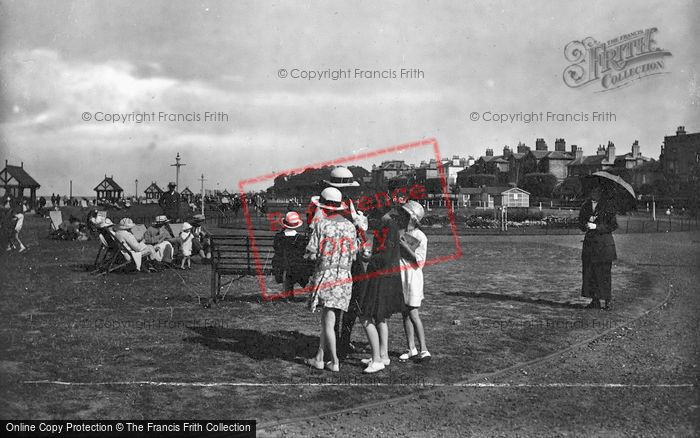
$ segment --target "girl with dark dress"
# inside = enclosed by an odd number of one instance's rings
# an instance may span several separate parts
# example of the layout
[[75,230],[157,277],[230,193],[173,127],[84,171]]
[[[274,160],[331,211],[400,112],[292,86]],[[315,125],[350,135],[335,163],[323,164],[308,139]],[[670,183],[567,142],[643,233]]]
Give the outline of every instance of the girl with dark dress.
[[[372,252],[367,268],[368,277],[364,294],[360,299],[359,304],[361,313],[360,317],[366,332],[372,351],[372,358],[362,360],[368,366],[364,369],[364,373],[374,373],[382,370],[391,363],[388,354],[388,326],[386,321],[393,313],[402,313],[404,302],[400,269],[400,251],[399,230],[397,219],[388,212],[383,215],[374,212],[373,218],[370,222],[370,227],[374,236]],[[393,270],[389,273],[378,273],[386,270]]]
[[584,202],[581,208],[579,218],[579,227],[585,234],[582,251],[582,296],[593,299],[585,308],[590,309],[601,309],[600,300],[604,300],[603,310],[611,310],[611,274],[612,262],[617,258],[615,243],[611,233],[618,227],[614,205],[604,185],[598,184],[591,189],[590,198]]

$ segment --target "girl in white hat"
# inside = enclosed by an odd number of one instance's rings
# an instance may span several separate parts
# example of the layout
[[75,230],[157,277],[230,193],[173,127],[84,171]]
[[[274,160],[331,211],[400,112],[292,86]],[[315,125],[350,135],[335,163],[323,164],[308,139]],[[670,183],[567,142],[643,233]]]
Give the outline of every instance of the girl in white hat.
[[192,232],[192,226],[187,222],[183,223],[182,230],[179,236],[181,244],[180,248],[181,248],[182,259],[180,268],[184,270],[186,264],[188,269],[191,269],[191,259],[194,236]]
[[[419,308],[424,297],[423,284],[423,273],[422,269],[426,259],[427,249],[427,237],[419,228],[419,224],[424,215],[424,209],[418,202],[411,200],[401,206],[399,210],[401,265],[401,271],[405,308],[402,313],[404,326],[408,347],[408,351],[398,357],[402,362],[413,358],[422,361],[428,361],[431,357],[426,345],[423,325],[419,315]],[[415,344],[414,334],[417,336],[421,349],[419,354]]]

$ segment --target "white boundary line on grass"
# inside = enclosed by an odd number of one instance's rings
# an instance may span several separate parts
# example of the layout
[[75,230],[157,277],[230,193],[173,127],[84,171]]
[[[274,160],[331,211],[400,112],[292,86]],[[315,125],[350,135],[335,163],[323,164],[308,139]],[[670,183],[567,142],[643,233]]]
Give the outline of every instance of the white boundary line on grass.
[[486,382],[472,383],[386,383],[379,381],[371,382],[342,382],[342,377],[339,382],[318,382],[276,383],[254,382],[174,382],[140,381],[90,382],[73,382],[44,380],[26,381],[22,384],[70,386],[115,386],[138,385],[184,387],[282,387],[311,386],[329,387],[356,386],[415,386],[438,387],[464,387],[487,388],[694,388],[696,384],[690,383],[668,384],[635,384],[613,383],[536,383],[532,384],[524,383],[490,383]]

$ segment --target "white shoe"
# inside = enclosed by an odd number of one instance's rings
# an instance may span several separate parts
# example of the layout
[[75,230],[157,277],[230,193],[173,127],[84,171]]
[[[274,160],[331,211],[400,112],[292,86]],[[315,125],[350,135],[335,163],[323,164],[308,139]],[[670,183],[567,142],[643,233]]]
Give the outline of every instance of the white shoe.
[[[366,358],[368,359],[361,359],[361,362],[366,365],[368,365],[372,363],[374,361],[370,358]],[[389,366],[391,362],[392,361],[388,358],[384,359],[383,358],[382,362],[384,366]]]
[[364,373],[375,373],[384,369],[385,369],[385,364],[381,363],[370,362],[368,366],[368,367],[363,370]]
[[422,362],[427,362],[431,359],[431,355],[427,350],[425,351],[421,351],[420,354],[419,361]]
[[408,360],[413,358],[419,354],[417,348],[412,348],[414,349],[408,350],[406,352],[399,356],[399,360],[404,361],[408,361]]

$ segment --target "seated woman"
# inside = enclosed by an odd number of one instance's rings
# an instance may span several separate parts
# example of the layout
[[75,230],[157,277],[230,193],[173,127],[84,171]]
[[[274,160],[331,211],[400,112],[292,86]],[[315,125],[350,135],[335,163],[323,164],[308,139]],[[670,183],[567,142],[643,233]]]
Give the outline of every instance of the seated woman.
[[120,220],[118,228],[115,234],[116,239],[123,244],[134,254],[140,255],[140,257],[133,257],[138,271],[141,267],[141,257],[152,257],[155,251],[152,245],[148,245],[137,240],[130,230],[135,226],[134,222],[129,218],[124,218]]

